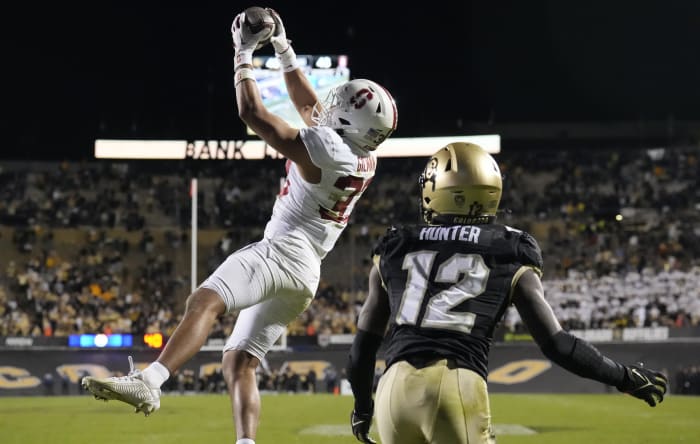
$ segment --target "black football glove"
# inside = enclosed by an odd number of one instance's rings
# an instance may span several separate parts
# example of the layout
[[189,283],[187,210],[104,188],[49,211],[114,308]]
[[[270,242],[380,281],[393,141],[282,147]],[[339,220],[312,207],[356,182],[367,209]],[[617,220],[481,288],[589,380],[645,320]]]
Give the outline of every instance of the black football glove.
[[644,368],[641,364],[633,365],[625,366],[626,372],[625,380],[621,385],[616,388],[622,392],[627,393],[635,397],[643,400],[653,407],[662,402],[668,387],[668,380],[662,373],[652,370]]
[[353,434],[358,441],[368,444],[376,444],[376,441],[369,437],[369,432],[372,422],[373,412],[365,413],[359,413],[354,409],[351,414],[351,425]]

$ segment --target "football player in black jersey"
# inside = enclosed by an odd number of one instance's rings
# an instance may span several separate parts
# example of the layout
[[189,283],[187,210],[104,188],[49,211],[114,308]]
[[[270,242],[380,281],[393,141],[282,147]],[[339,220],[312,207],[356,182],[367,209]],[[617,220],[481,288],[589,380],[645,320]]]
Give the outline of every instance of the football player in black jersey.
[[564,331],[544,297],[541,280],[542,256],[536,240],[527,233],[495,222],[502,191],[501,173],[495,159],[478,145],[454,142],[441,149],[431,157],[419,179],[422,213],[426,225],[391,227],[374,249],[374,265],[369,276],[369,293],[358,319],[358,331],[351,349],[347,371],[355,399],[351,420],[352,431],[359,441],[372,444],[369,431],[375,407],[372,386],[377,351],[385,337],[387,342],[385,356],[387,369],[381,378],[376,393],[377,428],[382,444],[443,443],[494,443],[486,381],[488,357],[494,329],[509,305],[513,303],[545,357],[575,374],[613,386],[654,406],[662,401],[667,388],[667,378],[660,373],[637,365],[623,365],[604,356],[591,344]]

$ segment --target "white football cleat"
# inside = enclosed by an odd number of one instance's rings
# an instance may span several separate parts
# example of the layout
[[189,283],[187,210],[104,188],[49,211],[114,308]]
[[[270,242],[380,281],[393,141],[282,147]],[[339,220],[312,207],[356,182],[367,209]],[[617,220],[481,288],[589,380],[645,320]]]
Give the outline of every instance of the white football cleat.
[[160,388],[151,388],[143,379],[141,371],[134,368],[132,356],[129,356],[130,371],[127,376],[102,378],[96,378],[89,376],[84,377],[81,382],[82,387],[92,393],[96,399],[107,401],[112,400],[122,401],[135,407],[135,413],[142,412],[147,416],[159,409],[161,392]]

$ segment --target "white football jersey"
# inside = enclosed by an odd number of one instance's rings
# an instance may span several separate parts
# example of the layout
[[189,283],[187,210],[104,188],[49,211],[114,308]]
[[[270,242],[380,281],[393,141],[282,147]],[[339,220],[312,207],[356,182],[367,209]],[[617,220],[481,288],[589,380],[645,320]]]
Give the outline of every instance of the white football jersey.
[[308,241],[321,259],[332,249],[345,227],[356,202],[370,183],[375,173],[377,158],[374,153],[353,148],[343,142],[340,136],[331,128],[323,126],[315,126],[300,129],[300,135],[309,153],[312,162],[322,170],[321,181],[317,184],[308,183],[301,176],[295,164],[287,160],[287,174],[286,181],[275,202],[271,218],[265,229],[264,238],[274,238],[282,236],[289,236],[297,239],[301,237]]

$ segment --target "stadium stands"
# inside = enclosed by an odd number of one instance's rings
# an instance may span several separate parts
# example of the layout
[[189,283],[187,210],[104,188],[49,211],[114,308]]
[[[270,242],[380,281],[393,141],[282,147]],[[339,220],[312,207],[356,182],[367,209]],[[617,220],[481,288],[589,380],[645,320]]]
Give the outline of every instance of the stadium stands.
[[[176,315],[189,290],[189,178],[199,177],[199,280],[227,255],[251,239],[259,238],[283,175],[283,162],[269,159],[245,162],[139,162],[37,163],[7,162],[0,164],[0,247],[5,253],[0,261],[0,336],[58,336],[84,332],[161,332],[167,335],[177,323]],[[529,231],[539,240],[545,260],[544,281],[546,293],[566,328],[579,329],[657,326],[680,328],[700,326],[700,171],[697,148],[642,150],[592,150],[501,153],[497,156],[504,174],[505,189],[499,221]],[[371,246],[389,224],[418,222],[416,178],[424,159],[383,159],[374,182],[354,213],[351,224],[324,265],[323,282],[310,309],[289,326],[289,335],[306,335],[354,333],[356,313],[363,299]],[[226,337],[236,320],[232,315],[215,328],[211,337]],[[509,312],[503,325],[511,332],[523,331],[516,314]]]

